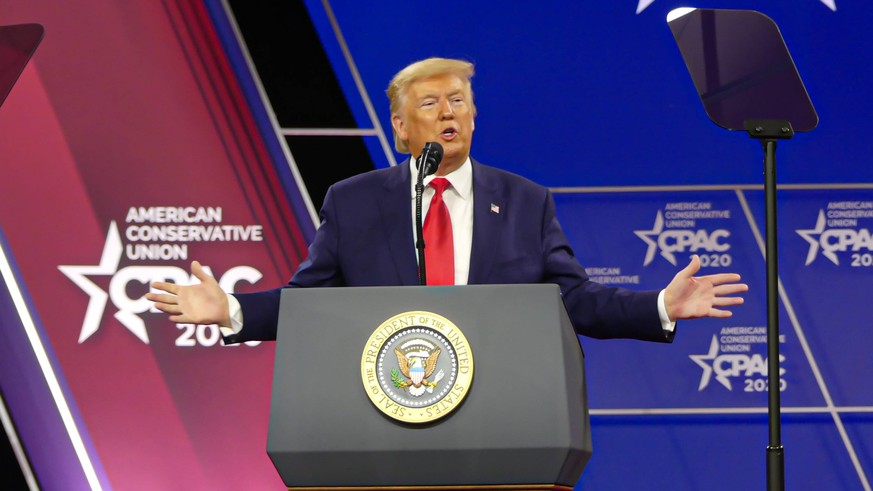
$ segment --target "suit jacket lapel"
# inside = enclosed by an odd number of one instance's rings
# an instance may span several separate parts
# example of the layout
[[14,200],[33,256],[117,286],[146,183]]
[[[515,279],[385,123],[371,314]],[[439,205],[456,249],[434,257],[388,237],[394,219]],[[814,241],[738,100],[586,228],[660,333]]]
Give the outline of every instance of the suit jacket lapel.
[[468,284],[479,284],[488,283],[506,214],[506,200],[504,191],[500,187],[498,182],[486,167],[482,166],[472,160],[473,166],[474,218],[470,271],[468,278]]
[[380,214],[387,244],[401,285],[418,285],[417,261],[415,255],[411,214],[410,189],[411,189],[409,165],[408,159],[390,171],[389,177],[385,180],[384,187],[378,199]]

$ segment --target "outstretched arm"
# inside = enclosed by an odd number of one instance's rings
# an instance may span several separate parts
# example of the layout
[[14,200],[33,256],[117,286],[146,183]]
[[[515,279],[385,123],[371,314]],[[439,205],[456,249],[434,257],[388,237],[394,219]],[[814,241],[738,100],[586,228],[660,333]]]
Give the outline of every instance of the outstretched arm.
[[721,308],[740,305],[745,301],[742,297],[728,296],[748,291],[748,286],[740,282],[740,275],[733,273],[727,273],[696,277],[694,276],[701,268],[699,256],[693,255],[689,265],[677,273],[665,290],[665,304],[668,315],[672,321],[707,317],[726,318],[732,315],[731,311]]
[[155,303],[156,308],[170,315],[170,321],[177,322],[204,324],[217,324],[221,326],[231,326],[227,296],[213,277],[206,273],[198,261],[193,261],[191,267],[192,274],[200,280],[200,284],[185,286],[164,282],[153,282],[151,287],[166,293],[147,293],[146,298]]

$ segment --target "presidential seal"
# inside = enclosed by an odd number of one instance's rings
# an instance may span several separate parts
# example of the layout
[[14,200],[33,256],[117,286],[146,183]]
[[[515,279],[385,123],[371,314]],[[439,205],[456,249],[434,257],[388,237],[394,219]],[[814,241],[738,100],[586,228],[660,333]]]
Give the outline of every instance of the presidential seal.
[[363,352],[361,366],[362,381],[367,394],[374,405],[387,416],[406,423],[428,423],[448,415],[458,407],[467,394],[471,385],[473,373],[473,355],[466,338],[457,326],[443,316],[427,311],[412,311],[399,314],[382,323],[369,338]]

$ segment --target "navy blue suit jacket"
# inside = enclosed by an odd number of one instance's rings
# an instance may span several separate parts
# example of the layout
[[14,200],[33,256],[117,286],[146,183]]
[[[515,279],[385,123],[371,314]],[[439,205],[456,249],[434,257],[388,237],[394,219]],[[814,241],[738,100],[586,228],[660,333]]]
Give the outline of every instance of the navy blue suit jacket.
[[[505,284],[554,283],[559,285],[570,318],[578,333],[595,338],[628,338],[667,342],[674,336],[664,334],[657,310],[657,291],[637,292],[602,285],[589,281],[584,269],[575,258],[556,218],[554,200],[547,189],[517,175],[473,162],[474,220],[468,284]],[[321,224],[309,249],[308,255],[286,287],[397,286],[418,284],[417,266],[411,208],[411,176],[408,161],[392,168],[368,172],[337,183],[328,190],[321,212]],[[264,292],[235,295],[242,307],[244,328],[238,335],[225,338],[229,342],[275,339],[281,288]]]

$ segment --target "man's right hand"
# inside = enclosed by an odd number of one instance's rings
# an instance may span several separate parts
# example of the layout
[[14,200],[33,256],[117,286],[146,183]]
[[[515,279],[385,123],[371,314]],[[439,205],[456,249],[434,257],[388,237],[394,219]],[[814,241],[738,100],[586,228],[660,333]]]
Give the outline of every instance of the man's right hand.
[[179,323],[216,324],[220,326],[231,326],[227,297],[214,278],[206,273],[198,261],[193,261],[191,267],[191,273],[200,280],[200,284],[185,286],[164,282],[153,282],[151,287],[166,293],[147,293],[146,298],[154,303],[157,309],[170,315],[169,320]]

